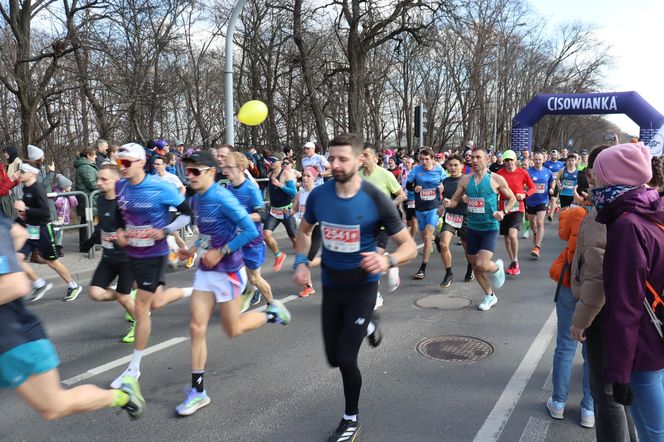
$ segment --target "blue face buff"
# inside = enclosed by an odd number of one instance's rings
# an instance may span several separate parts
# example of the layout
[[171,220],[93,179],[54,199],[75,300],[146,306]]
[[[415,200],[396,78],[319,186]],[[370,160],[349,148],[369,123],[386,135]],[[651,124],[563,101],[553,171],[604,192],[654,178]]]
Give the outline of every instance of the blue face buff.
[[593,202],[597,210],[600,211],[609,204],[617,198],[623,194],[641,186],[633,186],[617,185],[615,186],[611,186],[596,188],[591,189],[593,197]]

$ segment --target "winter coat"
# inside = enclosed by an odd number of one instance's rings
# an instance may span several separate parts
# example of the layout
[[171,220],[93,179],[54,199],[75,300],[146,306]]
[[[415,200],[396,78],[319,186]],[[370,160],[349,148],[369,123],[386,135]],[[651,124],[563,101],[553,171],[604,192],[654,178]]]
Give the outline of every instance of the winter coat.
[[571,288],[575,298],[579,301],[576,305],[573,317],[573,325],[581,329],[587,329],[605,304],[605,297],[603,283],[603,263],[606,244],[606,226],[596,221],[597,211],[593,208],[583,220],[578,232],[576,247],[571,267]]
[[79,157],[74,161],[76,190],[84,192],[89,196],[91,192],[97,190],[96,180],[99,169],[97,164],[84,157]]
[[[549,275],[552,280],[559,282],[566,262],[569,267],[572,262],[576,248],[577,236],[581,223],[587,212],[584,208],[576,207],[562,210],[559,215],[559,236],[561,240],[567,241],[566,247],[554,261],[549,270]],[[570,288],[570,271],[566,270],[562,283],[564,287]]]
[[78,202],[75,196],[70,195],[68,196],[62,196],[55,199],[56,212],[57,218],[57,224],[62,224],[66,225],[71,224],[71,211],[78,206]]
[[6,172],[4,164],[0,163],[0,196],[9,196],[13,188],[18,185],[19,181],[13,181],[10,175]]
[[645,285],[646,279],[660,294],[664,288],[664,232],[649,217],[654,218],[659,224],[664,224],[664,203],[655,189],[641,187],[621,195],[601,210],[596,219],[607,226],[607,240],[603,266],[603,283],[606,296],[605,341],[607,345],[607,359],[605,377],[606,382],[629,383],[632,371],[654,371],[664,369],[664,341],[659,337],[643,304],[647,291]]

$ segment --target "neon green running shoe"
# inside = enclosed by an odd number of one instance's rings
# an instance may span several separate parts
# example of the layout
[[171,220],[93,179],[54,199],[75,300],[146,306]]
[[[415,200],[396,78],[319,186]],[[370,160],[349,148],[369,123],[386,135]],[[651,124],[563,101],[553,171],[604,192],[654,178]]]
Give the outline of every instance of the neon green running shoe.
[[131,325],[127,334],[122,338],[122,342],[125,343],[134,343],[135,339],[135,330],[136,322],[132,321]]
[[[125,320],[128,322],[133,322],[134,320],[134,319],[129,313],[125,311]],[[130,293],[131,298],[134,300],[136,299],[137,289],[133,289]]]
[[241,302],[240,313],[243,313],[247,311],[251,306],[251,302],[253,298],[254,294],[254,292],[253,288],[249,288],[242,293],[241,298]]
[[283,303],[277,300],[273,300],[267,307],[266,312],[271,313],[275,315],[275,322],[283,325],[287,325],[291,319],[291,314],[287,308],[285,307]]
[[136,378],[129,376],[123,376],[121,390],[129,395],[129,402],[122,408],[126,410],[131,419],[135,420],[139,418],[145,413],[146,403],[141,393],[139,384]]

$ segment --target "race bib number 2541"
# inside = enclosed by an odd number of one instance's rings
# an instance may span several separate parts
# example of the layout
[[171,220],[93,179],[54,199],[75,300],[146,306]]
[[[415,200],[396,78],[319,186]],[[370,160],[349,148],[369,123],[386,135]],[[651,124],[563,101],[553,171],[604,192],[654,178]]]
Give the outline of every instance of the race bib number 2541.
[[360,249],[360,225],[343,225],[323,222],[321,223],[323,244],[325,248],[331,251],[343,253],[349,253],[358,252]]

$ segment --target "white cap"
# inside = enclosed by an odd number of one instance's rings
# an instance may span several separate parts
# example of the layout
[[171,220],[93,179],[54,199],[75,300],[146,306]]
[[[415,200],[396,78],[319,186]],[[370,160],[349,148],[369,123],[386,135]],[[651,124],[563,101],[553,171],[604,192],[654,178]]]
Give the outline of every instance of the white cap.
[[306,148],[315,148],[315,144],[314,143],[310,141],[310,142],[305,143],[303,147]]
[[36,146],[32,145],[28,145],[28,159],[31,161],[36,161],[44,157],[44,153],[43,150]]
[[27,163],[23,162],[19,168],[20,171],[26,173],[30,173],[39,174],[40,170],[36,168]]
[[140,145],[136,143],[128,143],[121,146],[118,151],[118,158],[121,159],[127,158],[131,158],[139,160],[145,160],[146,158],[145,149]]

